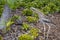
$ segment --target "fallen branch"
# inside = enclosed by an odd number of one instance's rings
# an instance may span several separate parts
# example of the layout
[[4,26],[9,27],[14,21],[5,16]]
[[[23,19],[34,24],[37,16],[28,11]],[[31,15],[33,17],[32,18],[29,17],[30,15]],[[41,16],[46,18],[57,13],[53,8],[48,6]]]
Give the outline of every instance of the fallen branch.
[[[52,25],[54,25],[56,28],[56,24],[55,26],[51,20],[46,18],[46,14],[45,16],[44,13],[41,12],[37,9],[33,7],[29,8],[34,12],[36,12],[37,13],[39,17],[39,21],[43,24],[44,28],[44,40],[46,40],[45,36],[46,38],[45,33],[46,29],[45,24],[48,25],[49,29],[48,27],[47,36],[47,40],[48,40],[48,38],[51,26]],[[51,25],[50,25],[50,24],[51,24]]]

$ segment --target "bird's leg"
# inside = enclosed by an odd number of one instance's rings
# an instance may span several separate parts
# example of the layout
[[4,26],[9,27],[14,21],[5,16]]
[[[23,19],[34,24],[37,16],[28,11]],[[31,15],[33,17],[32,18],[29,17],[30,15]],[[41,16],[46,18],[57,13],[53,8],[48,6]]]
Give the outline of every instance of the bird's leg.
[[50,32],[51,26],[48,24],[47,24],[49,28],[48,27],[47,35],[47,39],[45,40],[48,40],[48,37]]
[[45,33],[46,35],[45,31],[46,33],[45,23],[43,23],[44,29],[44,40],[45,40]]

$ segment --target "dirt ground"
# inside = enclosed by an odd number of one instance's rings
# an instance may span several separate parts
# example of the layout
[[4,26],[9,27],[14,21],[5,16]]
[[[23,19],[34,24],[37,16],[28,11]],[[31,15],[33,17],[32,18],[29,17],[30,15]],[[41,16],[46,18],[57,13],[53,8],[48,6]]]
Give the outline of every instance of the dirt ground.
[[[51,21],[57,26],[55,27],[56,26],[51,26],[51,29],[49,35],[49,40],[60,40],[60,13],[56,13],[48,16]],[[43,34],[43,27],[42,23],[39,22],[34,25],[34,26],[40,29],[42,32]],[[46,28],[47,29],[48,29],[47,25]],[[22,20],[24,21],[26,20],[23,20],[24,18]],[[21,13],[21,9],[20,12]],[[18,10],[18,12],[19,12],[19,11]],[[20,14],[20,15],[21,15],[22,14]]]
[[[56,13],[48,16],[51,21],[56,25],[56,27],[52,26],[51,25],[51,29],[49,35],[49,40],[60,40],[60,13]],[[15,25],[15,24],[11,26],[11,30],[5,34],[4,34],[3,38],[5,39],[2,40],[19,40],[16,38],[24,32],[21,32],[19,28],[22,26],[20,25]],[[43,34],[43,27],[42,23],[38,22],[37,24],[36,22],[34,26],[40,29],[42,32]],[[22,7],[21,9],[17,10],[14,12],[13,11],[14,14],[22,16],[21,12],[23,9]],[[26,20],[23,20],[25,18],[23,17],[22,17],[22,21],[24,21]],[[48,29],[47,25],[46,28],[47,29]],[[37,38],[36,40],[38,40]],[[21,21],[20,20],[20,22],[21,22]],[[16,23],[17,23],[17,22],[16,21]],[[46,31],[47,31],[47,30],[46,29]],[[43,35],[42,34],[42,36],[43,36]]]
[[[51,29],[49,35],[49,40],[60,40],[60,13],[57,13],[53,14],[49,16],[48,16],[51,21],[57,26],[55,27],[56,26],[51,26]],[[36,27],[37,27],[42,30],[42,34],[43,32],[43,25],[41,23],[37,23]],[[46,28],[47,29],[48,29],[47,25]]]
[[50,37],[54,40],[60,40],[60,13],[56,13],[52,15],[55,16],[51,19],[53,23],[54,22],[56,25],[56,27],[51,28],[51,34],[50,35],[54,37]]

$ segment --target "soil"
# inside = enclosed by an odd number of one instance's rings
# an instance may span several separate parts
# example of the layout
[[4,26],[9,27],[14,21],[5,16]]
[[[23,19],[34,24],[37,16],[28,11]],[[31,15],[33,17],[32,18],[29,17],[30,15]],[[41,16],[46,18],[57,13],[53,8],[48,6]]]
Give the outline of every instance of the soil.
[[[24,16],[22,16],[22,12],[21,11],[23,10],[23,8],[18,9],[16,11],[12,12],[14,15],[18,15],[21,16],[22,18],[21,18],[21,21],[18,22],[16,21],[16,23],[11,26],[11,30],[4,34],[0,34],[3,35],[3,40],[18,40],[18,36],[25,33],[26,32],[22,31],[20,28],[23,27],[21,26],[22,24],[21,23],[23,22],[26,22],[26,20]],[[60,40],[60,13],[55,13],[51,15],[48,15],[49,18],[56,25],[56,27],[55,26],[51,26],[51,29],[49,34],[49,40]],[[41,33],[40,33],[40,36],[38,37],[38,39],[35,39],[35,40],[39,40],[40,39],[40,40],[43,40],[43,26],[42,23],[38,22],[37,23],[34,23],[34,25],[32,25],[37,28],[40,29]],[[47,32],[48,29],[48,26],[46,25],[46,29],[47,29],[46,31]],[[21,25],[18,25],[20,23]],[[16,24],[18,24],[16,25]]]
[[[49,33],[49,40],[60,40],[60,13],[56,13],[48,16],[51,21],[57,26],[55,27],[56,26],[51,26],[51,29]],[[43,27],[42,23],[37,23],[36,27],[40,29],[42,32],[43,34]],[[48,29],[48,27],[46,26],[47,31]]]

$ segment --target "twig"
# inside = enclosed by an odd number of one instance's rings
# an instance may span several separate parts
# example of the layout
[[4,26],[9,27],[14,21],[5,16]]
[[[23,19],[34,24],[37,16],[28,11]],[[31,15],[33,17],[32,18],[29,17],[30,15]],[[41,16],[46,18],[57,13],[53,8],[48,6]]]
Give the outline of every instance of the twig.
[[48,40],[49,35],[51,27],[49,24],[47,24],[49,28],[48,27],[47,35],[47,39],[45,40]]
[[46,39],[45,36],[46,33],[45,32],[46,32],[45,23],[43,23],[44,28],[44,40]]

